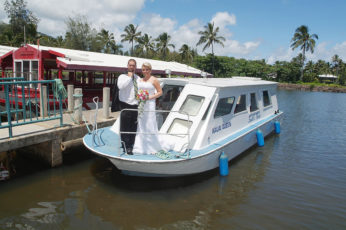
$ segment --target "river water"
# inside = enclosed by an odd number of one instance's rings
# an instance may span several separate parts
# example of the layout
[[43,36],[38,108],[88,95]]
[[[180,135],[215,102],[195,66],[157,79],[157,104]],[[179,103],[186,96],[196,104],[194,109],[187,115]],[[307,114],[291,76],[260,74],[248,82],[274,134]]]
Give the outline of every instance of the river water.
[[228,177],[220,177],[217,170],[191,177],[164,179],[135,178],[122,175],[105,159],[94,156],[81,147],[65,155],[65,166],[53,169],[42,168],[37,170],[34,162],[27,159],[21,161],[25,166],[24,173],[0,184],[0,229],[144,229],[304,229],[346,229],[346,94],[278,90],[279,107],[284,113],[280,135],[272,135],[265,139],[265,147],[253,147],[231,163]]

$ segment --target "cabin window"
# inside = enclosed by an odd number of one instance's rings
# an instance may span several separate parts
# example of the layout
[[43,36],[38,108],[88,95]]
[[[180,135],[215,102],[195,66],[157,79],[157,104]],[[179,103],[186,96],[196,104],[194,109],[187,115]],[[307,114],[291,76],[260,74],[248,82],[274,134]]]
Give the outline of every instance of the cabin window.
[[263,106],[265,107],[271,105],[271,101],[269,96],[269,92],[266,90],[264,91],[263,92]]
[[[174,119],[169,129],[168,130],[168,134],[171,134],[180,137],[186,137],[185,133],[186,134],[187,134],[189,130],[192,125],[192,122],[190,121],[185,120],[181,119]],[[181,134],[182,135],[177,135],[177,134]]]
[[229,97],[225,98],[221,98],[218,103],[214,114],[214,118],[220,117],[231,113],[232,108],[235,100],[235,97]]
[[243,95],[239,96],[237,101],[234,113],[235,113],[235,114],[246,110],[246,95]]
[[252,112],[258,110],[257,102],[256,93],[251,93],[250,96],[250,112]]
[[192,95],[188,95],[185,100],[179,111],[181,113],[186,113],[192,116],[196,116],[198,113],[205,99],[204,97]]
[[176,101],[184,87],[185,86],[177,85],[164,85],[162,89],[163,94],[162,95],[158,100],[156,104],[156,109],[161,110],[171,110]]

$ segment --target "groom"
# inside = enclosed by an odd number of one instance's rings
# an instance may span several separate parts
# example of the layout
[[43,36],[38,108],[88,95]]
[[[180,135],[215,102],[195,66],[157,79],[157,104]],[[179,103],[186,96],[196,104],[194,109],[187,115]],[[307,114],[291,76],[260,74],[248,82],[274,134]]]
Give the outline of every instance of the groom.
[[[136,95],[138,92],[137,80],[139,79],[139,76],[135,74],[136,68],[136,62],[134,59],[130,59],[127,66],[128,70],[127,74],[121,74],[118,79],[117,84],[119,91],[119,104],[120,110],[125,109],[138,109],[138,102],[136,99]],[[138,111],[128,111],[124,110],[126,111],[121,112],[121,116],[120,131],[125,132],[137,132],[137,121]],[[132,151],[135,139],[136,134],[121,134],[121,139],[125,142],[127,154],[132,155]]]

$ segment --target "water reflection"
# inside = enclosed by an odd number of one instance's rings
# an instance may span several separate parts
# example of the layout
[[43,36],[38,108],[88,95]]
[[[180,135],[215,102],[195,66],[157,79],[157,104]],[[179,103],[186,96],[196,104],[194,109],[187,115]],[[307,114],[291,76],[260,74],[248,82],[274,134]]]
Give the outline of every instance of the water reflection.
[[241,157],[231,163],[229,177],[220,177],[217,170],[192,176],[173,178],[151,178],[131,177],[123,175],[105,158],[95,158],[81,163],[43,171],[24,178],[18,178],[16,182],[12,181],[3,185],[0,200],[2,205],[0,217],[0,229],[124,229],[180,229],[184,228],[193,229],[207,229],[214,218],[227,213],[231,214],[233,209],[245,199],[249,190],[253,189],[255,183],[263,178],[268,160],[271,154],[270,150],[275,136],[268,138],[266,146],[262,148],[252,148]]
[[[344,195],[346,175],[345,133],[346,111],[346,94],[329,94],[287,91],[279,91],[278,95],[281,107],[285,114],[280,135],[273,135],[265,139],[265,146],[252,148],[230,164],[229,176],[221,178],[216,170],[195,176],[163,179],[130,177],[122,175],[108,160],[95,157],[80,161],[87,152],[82,148],[78,149],[71,155],[75,159],[65,162],[65,166],[54,169],[42,169],[0,184],[0,229],[345,229],[346,204]],[[339,106],[330,106],[334,100]],[[329,111],[322,110],[321,107],[328,107]],[[30,167],[31,163],[25,162]]]

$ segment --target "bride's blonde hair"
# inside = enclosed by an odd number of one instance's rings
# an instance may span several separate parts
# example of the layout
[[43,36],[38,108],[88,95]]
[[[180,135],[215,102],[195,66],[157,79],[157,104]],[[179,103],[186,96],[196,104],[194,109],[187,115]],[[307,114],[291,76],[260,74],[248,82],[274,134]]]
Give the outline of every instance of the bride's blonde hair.
[[146,62],[145,61],[142,65],[142,67],[146,67],[150,69],[151,71],[152,69],[152,67],[150,63]]

